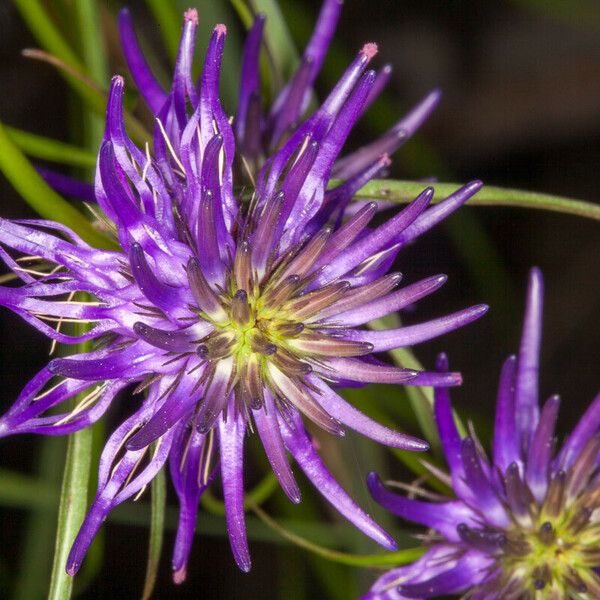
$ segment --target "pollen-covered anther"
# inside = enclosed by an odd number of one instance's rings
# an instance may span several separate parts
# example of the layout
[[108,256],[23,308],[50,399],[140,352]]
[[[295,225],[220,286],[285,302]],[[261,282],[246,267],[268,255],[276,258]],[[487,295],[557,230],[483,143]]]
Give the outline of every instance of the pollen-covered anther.
[[298,288],[300,280],[299,275],[294,274],[283,280],[279,281],[271,287],[267,288],[262,299],[266,308],[276,308],[282,305],[286,301],[291,298]]
[[250,305],[248,301],[248,295],[246,291],[240,288],[234,295],[231,302],[231,316],[234,322],[241,326],[246,325],[250,322],[252,315]]
[[290,347],[301,352],[324,356],[351,357],[367,355],[373,352],[373,345],[369,343],[340,339],[330,335],[315,333],[307,333],[289,342]]
[[200,310],[216,321],[227,320],[227,314],[215,293],[210,286],[205,277],[197,259],[192,257],[189,260],[186,267],[186,272],[190,286],[190,290]]
[[250,247],[247,240],[244,240],[239,243],[235,254],[233,271],[236,288],[249,291],[252,290],[251,255]]
[[300,360],[293,354],[284,349],[279,349],[277,353],[273,356],[271,360],[278,368],[289,376],[302,377],[312,372],[312,367],[310,364]]
[[343,297],[350,288],[350,283],[346,281],[335,282],[319,289],[302,295],[292,299],[285,305],[285,309],[297,320],[303,320],[319,314],[324,309],[335,303]]
[[254,329],[248,333],[248,340],[252,351],[265,356],[271,356],[276,353],[278,349],[276,344],[272,343],[260,330]]
[[[224,330],[210,335],[200,344],[199,348],[204,348],[201,352],[207,360],[214,361],[222,359],[231,355],[235,349],[238,337],[235,331],[229,330]],[[199,353],[198,348],[196,353]]]

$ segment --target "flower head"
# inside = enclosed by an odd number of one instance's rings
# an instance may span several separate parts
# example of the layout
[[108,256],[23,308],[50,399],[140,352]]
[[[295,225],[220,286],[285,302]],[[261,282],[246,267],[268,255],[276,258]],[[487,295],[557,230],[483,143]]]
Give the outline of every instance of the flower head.
[[[539,269],[531,269],[524,323],[519,354],[508,358],[502,369],[498,391],[492,461],[488,461],[474,433],[462,439],[457,431],[447,390],[436,389],[435,412],[443,448],[450,470],[449,483],[453,488],[457,498],[441,498],[438,503],[406,498],[388,491],[374,473],[369,474],[369,486],[375,499],[387,509],[402,517],[432,528],[431,547],[423,557],[411,565],[391,570],[376,582],[367,598],[429,598],[468,591],[468,597],[473,599],[600,598],[600,580],[594,569],[600,565],[598,520],[600,509],[600,481],[598,477],[600,446],[600,395],[596,397],[558,452],[553,452],[554,434],[560,399],[552,395],[540,409],[538,403],[538,377],[542,319],[543,281]],[[439,358],[439,370],[447,370],[446,357]]]
[[[336,436],[347,426],[383,443],[409,450],[425,450],[428,444],[373,422],[336,394],[335,385],[375,382],[449,386],[461,382],[458,373],[430,373],[389,366],[371,357],[372,353],[423,341],[468,323],[486,311],[481,305],[424,324],[383,331],[368,331],[360,326],[412,303],[442,286],[446,276],[435,276],[395,291],[401,275],[387,273],[400,249],[456,209],[480,188],[480,182],[471,183],[430,209],[430,187],[398,214],[373,230],[367,226],[379,208],[373,203],[349,206],[352,194],[389,164],[388,154],[419,126],[437,103],[437,92],[430,95],[381,139],[335,162],[354,123],[381,90],[390,71],[366,71],[377,46],[365,44],[322,105],[302,122],[310,92],[338,19],[341,2],[326,0],[299,68],[267,113],[263,111],[257,74],[264,18],[257,17],[245,44],[238,110],[232,122],[221,105],[218,90],[226,27],[217,24],[210,38],[200,81],[191,80],[197,13],[187,10],[171,90],[166,93],[153,76],[139,48],[127,11],[120,15],[120,31],[130,72],[156,121],[152,152],[138,148],[127,136],[122,113],[124,78],[113,77],[108,100],[105,135],[98,155],[95,195],[106,226],[118,240],[120,251],[96,250],[59,224],[47,221],[0,221],[1,256],[24,283],[18,288],[0,288],[0,301],[51,338],[64,343],[94,342],[88,352],[53,360],[29,382],[11,409],[0,419],[0,435],[31,432],[53,435],[72,432],[96,421],[125,387],[133,386],[133,394],[145,393],[140,405],[111,435],[101,456],[98,492],[69,556],[67,571],[75,574],[90,543],[111,508],[141,491],[168,460],[181,506],[173,563],[176,582],[184,579],[200,496],[218,472],[222,477],[228,531],[235,559],[242,570],[250,569],[243,505],[243,446],[247,429],[255,426],[274,471],[288,497],[296,503],[301,497],[286,456],[286,449],[318,489],[349,520],[382,545],[393,548],[394,542],[346,493],[327,471],[304,427],[301,415]],[[72,336],[60,330],[68,322],[91,323],[89,330]],[[76,405],[58,413],[53,409],[77,394]],[[329,190],[332,176],[342,180]],[[27,260],[46,265],[34,269]]]

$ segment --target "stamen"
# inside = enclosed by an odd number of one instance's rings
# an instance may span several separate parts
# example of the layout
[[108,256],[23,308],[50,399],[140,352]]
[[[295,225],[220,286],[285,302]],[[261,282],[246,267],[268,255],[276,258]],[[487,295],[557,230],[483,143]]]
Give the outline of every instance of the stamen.
[[185,174],[186,170],[182,163],[178,157],[166,132],[160,118],[157,117],[156,120],[158,124],[162,137],[163,137],[171,155],[182,173]]
[[240,325],[245,325],[249,323],[251,318],[251,309],[248,300],[248,293],[243,289],[239,289],[232,298],[231,309],[231,315],[234,321]]
[[253,289],[252,283],[251,256],[250,247],[248,241],[244,240],[238,244],[236,251],[233,270],[235,282],[238,289],[249,291]]
[[283,280],[278,280],[281,282],[266,291],[263,295],[264,304],[266,308],[278,308],[289,298],[298,291],[300,279],[299,275],[292,275]]
[[248,336],[251,349],[254,352],[266,356],[272,356],[278,350],[277,346],[268,339],[264,334],[257,330],[253,330]]
[[208,283],[196,258],[192,257],[188,262],[186,269],[191,291],[194,298],[198,304],[198,307],[213,319],[217,321],[222,321],[227,319],[227,314],[212,289]]
[[285,305],[285,310],[290,312],[294,318],[300,321],[319,313],[325,308],[336,302],[345,295],[350,288],[350,283],[346,281],[340,281],[323,287],[320,289],[304,294],[293,299]]
[[284,270],[280,277],[284,278],[293,275],[303,276],[308,273],[310,269],[319,256],[331,234],[332,228],[326,227],[316,234],[290,263]]
[[331,335],[327,335],[318,333],[304,333],[300,337],[289,341],[290,347],[306,353],[324,356],[352,357],[357,356],[361,356],[372,353],[373,349],[373,345],[365,342],[358,342],[336,338]]

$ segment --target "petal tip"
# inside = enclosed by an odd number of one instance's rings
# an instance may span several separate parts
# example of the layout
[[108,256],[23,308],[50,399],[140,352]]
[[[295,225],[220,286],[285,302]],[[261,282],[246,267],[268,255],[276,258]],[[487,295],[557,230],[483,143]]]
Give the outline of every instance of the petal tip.
[[125,82],[123,76],[119,75],[114,75],[111,80],[111,86],[114,88],[120,87],[124,87]]
[[366,43],[362,48],[359,54],[363,54],[370,61],[378,52],[378,47],[376,43]]
[[198,24],[198,13],[196,9],[194,8],[190,8],[184,12],[184,21],[189,22],[191,22],[193,26],[197,26]]
[[181,584],[186,580],[187,576],[187,568],[185,565],[173,571],[173,581],[176,585],[180,585]]

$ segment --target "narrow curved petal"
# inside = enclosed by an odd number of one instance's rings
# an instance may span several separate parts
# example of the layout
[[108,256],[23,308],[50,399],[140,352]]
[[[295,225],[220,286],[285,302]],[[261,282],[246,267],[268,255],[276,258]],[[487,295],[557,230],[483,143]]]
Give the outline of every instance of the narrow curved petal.
[[368,476],[367,481],[370,493],[377,502],[387,510],[402,518],[437,530],[447,539],[452,542],[458,542],[460,538],[457,532],[457,527],[461,522],[477,523],[477,515],[461,501],[439,502],[429,502],[407,498],[402,495],[393,493],[386,489],[378,475],[372,472]]
[[516,356],[510,356],[505,362],[501,371],[497,397],[493,447],[493,454],[494,462],[504,473],[510,464],[521,459],[520,452],[520,440],[516,431],[514,397],[514,385],[516,370]]
[[166,101],[167,95],[158,82],[152,73],[139,46],[134,30],[129,10],[125,8],[119,14],[119,31],[121,39],[121,43],[128,66],[136,84],[145,101],[154,113],[158,113]]
[[318,389],[319,393],[316,398],[319,403],[331,416],[337,419],[343,424],[373,440],[388,446],[414,451],[426,451],[429,447],[428,443],[417,438],[393,430],[372,420],[341,397],[318,377],[308,375],[307,379]]
[[289,425],[281,416],[279,420],[285,444],[301,468],[316,488],[340,513],[368,536],[386,548],[392,550],[396,548],[396,542],[380,527],[357,505],[335,480],[318,455],[302,424],[297,412]]
[[293,503],[299,503],[301,499],[301,494],[288,461],[282,436],[277,417],[277,410],[273,396],[269,390],[265,388],[264,395],[265,405],[259,409],[252,411],[260,438],[272,468],[284,492]]
[[515,386],[515,405],[516,425],[522,439],[528,446],[530,442],[539,419],[538,396],[538,384],[539,360],[542,332],[543,302],[543,277],[539,269],[534,268],[530,271],[521,341],[518,358]]
[[349,331],[345,335],[348,339],[372,343],[374,352],[379,352],[420,343],[462,327],[478,319],[488,311],[489,306],[481,304],[417,325],[401,327],[396,329],[374,331],[364,330]]
[[242,415],[234,416],[233,404],[230,403],[230,413],[226,419],[220,419],[218,424],[221,471],[227,528],[232,551],[238,567],[246,573],[251,569],[251,563],[246,532],[244,510],[243,457],[243,447],[246,425],[245,419]]

